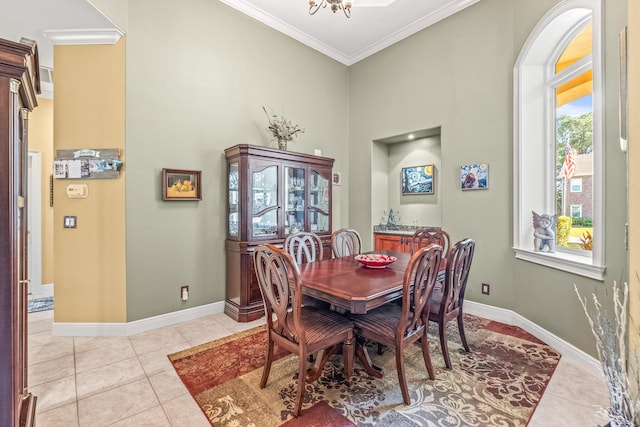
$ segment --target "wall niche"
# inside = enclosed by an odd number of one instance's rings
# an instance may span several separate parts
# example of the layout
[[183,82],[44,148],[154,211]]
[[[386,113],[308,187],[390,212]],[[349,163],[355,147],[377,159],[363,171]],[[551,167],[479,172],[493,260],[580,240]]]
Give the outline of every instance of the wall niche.
[[[403,225],[441,226],[442,222],[440,168],[442,163],[441,152],[441,127],[436,127],[378,139],[372,141],[372,225],[380,224],[384,212],[388,213],[389,209],[399,212],[400,218],[399,223]],[[401,172],[403,168],[422,165],[434,165],[433,194],[402,194]]]

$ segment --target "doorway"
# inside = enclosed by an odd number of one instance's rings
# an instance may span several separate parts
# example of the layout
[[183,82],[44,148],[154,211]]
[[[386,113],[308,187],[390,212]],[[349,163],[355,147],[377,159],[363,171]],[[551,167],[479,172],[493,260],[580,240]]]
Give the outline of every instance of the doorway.
[[43,286],[42,281],[42,212],[41,157],[41,153],[36,151],[29,151],[28,156],[28,202],[27,206],[28,212],[28,229],[27,231],[28,257],[29,297],[44,297],[53,295],[52,286]]

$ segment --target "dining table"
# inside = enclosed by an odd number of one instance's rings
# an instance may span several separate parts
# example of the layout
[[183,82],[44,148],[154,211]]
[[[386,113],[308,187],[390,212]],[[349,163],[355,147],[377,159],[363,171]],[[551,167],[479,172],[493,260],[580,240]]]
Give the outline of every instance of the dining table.
[[396,261],[382,268],[372,268],[362,265],[355,259],[356,255],[334,258],[300,265],[300,272],[303,283],[303,293],[341,308],[355,314],[364,314],[371,310],[389,302],[402,297],[403,280],[406,267],[411,256],[409,253],[381,250],[370,253],[383,254],[396,257]]
[[[398,299],[402,298],[404,274],[411,256],[409,253],[379,250],[368,253],[384,254],[396,257],[396,261],[382,268],[372,268],[362,265],[355,259],[356,255],[352,255],[302,264],[299,266],[302,282],[302,292],[319,300],[329,303],[335,310],[357,314],[362,314]],[[383,370],[372,363],[364,343],[357,339],[355,347],[356,356],[361,362],[366,372],[375,377],[379,378],[383,377]],[[307,374],[309,380],[314,380],[319,377],[329,356],[340,349],[333,349],[317,355],[316,362]]]

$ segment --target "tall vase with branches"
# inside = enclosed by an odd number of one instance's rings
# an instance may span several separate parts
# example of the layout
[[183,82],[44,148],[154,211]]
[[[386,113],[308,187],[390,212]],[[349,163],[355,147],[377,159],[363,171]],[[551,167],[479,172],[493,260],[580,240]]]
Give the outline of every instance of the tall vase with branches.
[[271,131],[278,144],[278,148],[286,151],[288,143],[293,141],[294,137],[299,133],[304,133],[304,129],[300,128],[300,126],[292,124],[292,122],[283,116],[279,116],[271,112],[270,114],[267,110],[263,105],[263,109],[269,121],[268,129]]
[[[574,287],[588,320],[593,334],[596,340],[596,346],[610,398],[610,406],[607,411],[611,427],[640,427],[640,378],[638,372],[640,357],[637,351],[633,352],[633,357],[628,357],[626,344],[628,301],[628,284],[624,282],[624,286],[621,291],[615,281],[613,287],[614,319],[611,319],[609,314],[604,309],[596,294],[592,294],[593,304],[593,313],[589,309],[586,297],[582,297],[574,283]],[[630,370],[629,362],[635,363],[636,370]],[[630,377],[630,372],[635,372],[634,379]]]

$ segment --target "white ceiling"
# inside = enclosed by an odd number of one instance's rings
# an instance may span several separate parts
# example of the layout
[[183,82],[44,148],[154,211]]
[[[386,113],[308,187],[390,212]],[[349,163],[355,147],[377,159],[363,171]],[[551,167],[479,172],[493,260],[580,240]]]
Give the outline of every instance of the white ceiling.
[[[308,0],[219,0],[224,3],[272,27],[346,65],[350,65],[406,37],[475,3],[480,0],[354,0],[350,19],[340,11],[334,14],[329,8],[321,9],[313,16],[309,15]],[[79,32],[93,30],[117,30],[113,24],[85,0],[0,0],[0,37],[18,42],[21,37],[33,38],[38,44],[40,66],[53,68],[53,49],[51,32],[45,37],[45,32],[52,30],[75,30]]]
[[[308,0],[219,0],[233,7],[346,65],[350,65],[479,1],[473,0],[352,0],[351,18],[347,18],[340,10],[334,14],[329,8],[321,9],[313,16],[309,15]],[[372,7],[376,3],[384,6]]]

